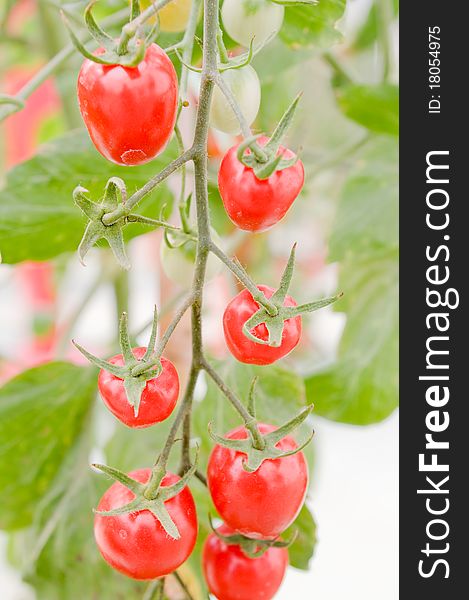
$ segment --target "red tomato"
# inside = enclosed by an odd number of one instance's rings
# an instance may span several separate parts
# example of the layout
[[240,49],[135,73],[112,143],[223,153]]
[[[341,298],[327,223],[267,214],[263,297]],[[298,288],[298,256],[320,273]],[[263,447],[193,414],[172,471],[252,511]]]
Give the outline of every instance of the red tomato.
[[[267,179],[262,180],[257,178],[253,170],[240,162],[237,157],[238,146],[233,146],[225,155],[221,164],[218,176],[219,190],[227,213],[231,220],[241,229],[251,231],[263,231],[273,226],[283,218],[302,189],[304,182],[304,168],[302,163],[299,159],[294,165],[280,171],[276,171]],[[280,146],[278,153],[282,153],[285,159],[289,159],[295,156],[291,150]],[[268,138],[262,137],[257,142],[262,146],[267,143]]]
[[81,112],[91,138],[98,151],[107,159],[121,165],[136,165],[145,163],[151,160],[164,149],[170,138],[174,128],[177,110],[178,94],[177,76],[171,61],[162,49],[156,44],[151,44],[148,48],[144,59],[138,66],[131,68],[101,65],[87,59],[82,65],[78,79],[78,99]]
[[[216,509],[227,525],[248,537],[256,539],[272,539],[278,536],[294,521],[304,502],[308,484],[308,472],[306,460],[302,452],[283,458],[265,460],[255,472],[249,473],[243,467],[243,462],[246,458],[244,453],[216,445],[210,455],[207,472],[209,490]],[[298,447],[292,437],[287,436],[276,445],[282,450],[288,451]],[[247,437],[246,429],[242,426],[231,431],[226,437],[232,439],[243,439]],[[259,424],[260,433],[268,433],[276,429],[273,425]]]
[[[261,365],[268,365],[287,355],[298,344],[301,334],[301,316],[287,319],[284,323],[281,345],[277,348],[263,344],[259,344],[249,339],[243,332],[243,327],[247,320],[259,309],[259,305],[253,298],[250,292],[245,289],[236,296],[226,307],[223,317],[223,326],[226,342],[230,351],[236,359],[243,363]],[[255,336],[262,340],[268,340],[268,330],[263,322],[253,330]],[[264,285],[259,285],[258,287],[269,299],[276,290]],[[287,295],[284,302],[284,306],[296,306],[296,303],[291,296]]]
[[[137,418],[135,417],[133,407],[129,404],[125,391],[123,381],[114,375],[104,370],[100,371],[98,379],[98,387],[103,400],[111,412],[122,422],[132,428],[144,428],[165,420],[172,412],[176,405],[179,393],[179,379],[178,374],[174,366],[169,360],[161,357],[162,370],[158,377],[148,380],[142,394]],[[111,364],[123,365],[124,363],[121,353],[110,359]],[[141,347],[133,349],[134,356],[141,359],[147,348]]]
[[[288,553],[286,548],[270,548],[261,556],[257,558],[250,558],[244,554],[240,547],[236,545],[228,545],[213,533],[208,536],[203,549],[203,569],[209,590],[219,600],[269,600],[273,598],[281,584],[288,565]],[[235,532],[224,524],[217,530],[223,535],[230,535]]]
[[[95,538],[99,549],[104,558],[113,568],[134,579],[152,579],[164,576],[174,571],[189,557],[195,545],[198,527],[195,504],[190,490],[186,487],[176,496],[165,502],[165,506],[178,529],[181,537],[177,539],[168,536],[158,519],[150,511],[146,510],[115,516],[103,516],[96,513],[94,525]],[[134,493],[117,481],[102,495],[97,511],[108,511],[125,505],[134,498]],[[131,472],[129,476],[146,484],[152,471],[147,468]],[[181,478],[171,473],[167,473],[162,482],[162,486],[170,486]]]

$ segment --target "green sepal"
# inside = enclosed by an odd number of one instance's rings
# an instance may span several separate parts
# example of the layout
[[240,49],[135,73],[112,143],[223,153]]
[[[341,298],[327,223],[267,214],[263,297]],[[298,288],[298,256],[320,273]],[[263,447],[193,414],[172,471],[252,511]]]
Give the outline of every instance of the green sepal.
[[11,95],[7,94],[0,94],[0,106],[10,105],[12,112],[16,112],[21,110],[25,108],[26,103],[22,100]]
[[194,463],[189,471],[175,483],[170,486],[163,486],[159,485],[156,491],[151,498],[147,497],[146,493],[149,487],[151,478],[146,485],[135,480],[125,473],[109,466],[98,464],[90,465],[103,472],[129,489],[136,497],[128,503],[118,508],[107,511],[94,511],[101,516],[109,517],[138,512],[145,510],[150,511],[158,520],[167,534],[174,539],[180,539],[180,533],[177,527],[165,506],[165,502],[179,494],[187,485],[189,480],[197,470],[198,453],[195,458]]
[[[343,296],[342,293],[335,296],[291,307],[285,307],[284,303],[292,278],[294,267],[296,243],[292,249],[278,289],[269,300],[272,305],[277,309],[275,315],[270,314],[266,308],[262,306],[244,323],[242,331],[247,338],[256,343],[273,347],[279,347],[282,341],[284,322],[288,319],[294,318],[303,314],[313,312],[319,309],[327,306],[335,302]],[[261,324],[265,324],[269,335],[267,340],[261,339],[251,332]]]
[[250,42],[248,52],[236,57],[237,58],[230,59],[228,63],[222,63],[219,67],[219,72],[222,73],[229,70],[237,70],[249,65],[251,63],[254,56],[254,37]]
[[156,343],[158,314],[155,306],[151,333],[149,343],[143,357],[139,359],[134,356],[131,346],[128,328],[127,313],[122,313],[119,326],[119,341],[124,363],[122,367],[94,356],[76,342],[72,340],[77,349],[93,364],[99,368],[109,372],[120,379],[122,379],[127,399],[130,405],[134,410],[134,417],[138,416],[141,399],[142,394],[146,386],[148,380],[159,377],[162,368],[160,359],[155,362],[154,352]]
[[253,427],[258,427],[255,418],[246,428],[249,434],[247,438],[241,439],[233,439],[225,438],[213,432],[210,422],[208,426],[209,435],[215,443],[223,447],[245,454],[247,458],[242,462],[244,470],[250,473],[255,472],[262,464],[266,460],[275,460],[293,455],[304,449],[310,442],[314,435],[314,431],[299,445],[291,451],[285,451],[276,447],[279,442],[296,429],[304,422],[313,410],[313,405],[309,405],[292,419],[277,429],[267,434],[263,434],[258,431],[256,437],[260,437],[263,441],[263,449],[257,448],[255,438],[251,431]]
[[271,548],[288,548],[295,540],[297,536],[297,532],[294,532],[289,540],[282,540],[278,538],[268,540],[260,539],[253,539],[238,533],[227,535],[222,534],[213,524],[212,515],[208,515],[210,527],[215,535],[227,545],[237,545],[248,558],[253,558],[253,559],[261,557],[265,552]]
[[[128,40],[126,36],[124,45],[120,40],[115,40],[99,27],[92,14],[92,10],[96,0],[92,0],[87,6],[85,10],[84,17],[85,23],[89,32],[92,37],[104,50],[101,54],[96,54],[88,50],[74,32],[72,27],[63,10],[61,16],[70,36],[72,43],[81,54],[87,59],[97,63],[111,66],[120,65],[124,67],[136,67],[143,59],[151,39],[147,39],[141,35],[141,30],[139,28]],[[140,14],[140,9],[135,6],[139,4],[138,0],[133,0],[131,8],[131,21]]]
[[[237,157],[240,162],[253,170],[257,178],[261,180],[268,179],[274,172],[283,170],[292,167],[298,160],[298,155],[288,159],[283,158],[284,153],[279,153],[280,144],[293,120],[295,112],[303,93],[299,93],[287,109],[281,119],[266,145],[261,148],[257,143],[257,139],[262,136],[257,135],[246,139],[238,146]],[[250,149],[250,153],[245,152]]]
[[101,28],[99,26],[95,20],[93,15],[92,10],[97,0],[94,0],[88,4],[85,10],[84,17],[86,25],[90,33],[95,41],[103,47],[108,50],[113,50],[115,43],[114,39],[110,36]]
[[73,199],[76,204],[89,220],[78,248],[79,261],[85,266],[84,259],[89,250],[101,239],[106,239],[119,265],[127,271],[131,266],[126,254],[123,233],[123,229],[127,223],[127,217],[123,216],[111,225],[105,225],[103,221],[104,215],[116,209],[120,203],[125,204],[127,197],[125,184],[121,178],[113,177],[108,180],[103,198],[100,203],[95,203],[86,196],[88,190],[78,185],[73,192]]

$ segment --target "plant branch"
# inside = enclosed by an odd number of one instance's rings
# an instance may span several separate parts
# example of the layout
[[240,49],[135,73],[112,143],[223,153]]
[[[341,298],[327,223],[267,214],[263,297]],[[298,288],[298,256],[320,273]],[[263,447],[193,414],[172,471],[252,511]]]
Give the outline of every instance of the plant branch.
[[222,75],[218,74],[216,78],[216,83],[220,90],[222,92],[230,106],[238,121],[240,125],[242,136],[249,139],[252,135],[251,129],[247,122],[245,117],[240,108],[230,88],[223,79]]
[[159,0],[149,4],[151,5],[137,17],[128,23],[123,27],[119,43],[119,49],[124,52],[126,51],[127,45],[130,40],[137,32],[141,28],[145,22],[168,4],[174,0]]
[[238,279],[242,284],[251,294],[256,302],[262,305],[270,315],[275,316],[277,313],[277,309],[273,303],[268,299],[249,277],[243,268],[235,261],[231,259],[212,241],[210,245],[210,249],[230,270]]
[[145,362],[138,365],[132,370],[132,375],[137,376],[151,369],[159,364],[161,356],[169,340],[177,326],[188,309],[192,305],[194,300],[194,294],[189,294],[175,315],[158,344],[154,353],[154,359]]
[[187,162],[193,158],[194,153],[192,149],[185,152],[173,161],[165,168],[151,179],[128,199],[125,204],[120,205],[116,210],[103,216],[102,220],[105,225],[111,225],[118,221],[121,218],[129,215],[134,207],[148,194],[156,187]]
[[188,600],[195,600],[184,581],[178,572],[179,571],[174,571],[173,574],[177,581],[179,585],[185,594]]
[[218,374],[214,368],[204,359],[202,366],[205,371],[210,377],[225,396],[230,402],[243,419],[246,427],[251,434],[256,447],[262,448],[264,444],[262,437],[258,429],[256,419],[252,416],[244,405]]

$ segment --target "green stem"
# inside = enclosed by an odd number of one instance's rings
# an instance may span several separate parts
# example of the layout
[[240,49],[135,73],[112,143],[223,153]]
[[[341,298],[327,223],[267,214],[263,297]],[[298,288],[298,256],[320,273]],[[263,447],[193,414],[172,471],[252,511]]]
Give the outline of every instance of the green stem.
[[[52,12],[52,7],[48,5],[45,0],[40,0],[38,4],[39,21],[42,32],[43,41],[48,59],[52,59],[59,51],[62,46],[62,37],[59,33],[63,30],[57,25],[56,12]],[[58,89],[61,100],[64,115],[69,128],[73,129],[78,126],[79,122],[78,106],[76,101],[75,90],[71,88],[73,95],[62,89],[59,84]]]
[[[184,36],[181,44],[183,48],[183,53],[182,57],[185,64],[190,63],[192,59],[194,43],[197,26],[202,0],[193,0],[189,20],[187,24]],[[182,65],[179,89],[180,99],[184,100],[187,93],[189,70],[183,65]]]
[[251,294],[256,302],[264,307],[269,314],[270,315],[275,317],[278,312],[277,307],[270,301],[247,275],[244,269],[240,268],[238,264],[230,258],[212,241],[210,247],[211,252],[217,256],[231,271]]
[[252,136],[251,129],[234,96],[230,88],[226,83],[221,74],[217,74],[216,83],[219,88],[225,97],[232,110],[236,117],[240,125],[241,131],[243,137],[248,138]]
[[129,215],[126,220],[130,223],[135,222],[133,223],[138,223],[150,226],[157,228],[160,227],[168,230],[177,231],[181,231],[181,228],[170,224],[164,221],[147,217],[140,215]]
[[173,571],[175,572],[173,574],[186,596],[188,600],[194,600],[194,597],[193,597],[184,581],[177,571]]
[[126,24],[123,28],[119,42],[118,51],[119,54],[123,54],[127,51],[127,46],[131,38],[136,34],[138,29],[149,19],[173,0],[159,0],[154,2],[136,18]]
[[336,58],[331,52],[325,52],[322,56],[324,61],[329,64],[335,74],[342,79],[348,83],[353,83],[353,79],[345,68]]
[[139,364],[132,370],[132,373],[135,377],[158,365],[162,354],[169,340],[180,321],[190,306],[193,304],[194,298],[193,294],[190,293],[176,313],[175,317],[172,320],[158,344],[155,350],[153,359]]
[[233,406],[243,419],[247,430],[249,431],[252,437],[254,447],[260,450],[263,450],[265,446],[265,442],[260,432],[259,432],[256,419],[250,414],[245,406],[237,397],[213,368],[205,359],[202,366],[206,372]]
[[192,402],[193,395],[199,372],[198,368],[192,367],[186,387],[183,399],[174,419],[163,449],[161,453],[158,457],[152,469],[152,474],[145,490],[145,496],[150,499],[155,497],[166,471],[167,464],[171,450],[176,440],[176,436],[186,414],[190,409]]
[[116,310],[119,317],[124,312],[128,312],[129,283],[128,277],[128,273],[123,270],[119,270],[113,282],[115,299],[116,303]]
[[169,164],[168,166],[152,178],[141,188],[135,192],[132,196],[130,196],[126,203],[121,205],[114,211],[103,216],[103,223],[106,225],[111,225],[118,221],[121,218],[129,215],[134,207],[147,195],[156,187],[187,162],[193,158],[194,154],[193,149],[187,151]]
[[155,580],[149,583],[144,593],[143,600],[163,600],[164,596],[164,592],[165,578],[161,579]]

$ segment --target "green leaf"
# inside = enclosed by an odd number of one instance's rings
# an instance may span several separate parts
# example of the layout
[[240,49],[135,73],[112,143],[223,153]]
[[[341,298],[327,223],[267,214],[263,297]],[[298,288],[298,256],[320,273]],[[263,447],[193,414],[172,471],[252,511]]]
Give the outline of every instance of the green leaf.
[[296,533],[296,538],[292,545],[288,548],[290,565],[298,569],[308,570],[310,561],[313,556],[317,541],[316,530],[316,523],[308,507],[304,505],[295,521],[281,537],[287,540]]
[[83,429],[96,393],[96,375],[94,370],[75,366],[67,363],[49,363],[24,372],[0,388],[0,487],[2,491],[2,505],[0,511],[0,529],[12,530],[32,524],[35,512],[42,498],[47,494],[67,456],[73,449]]
[[336,95],[339,106],[346,116],[373,132],[397,136],[399,132],[399,88],[394,85],[385,83],[378,85],[347,85],[337,88]]
[[357,167],[350,175],[343,188],[335,221],[330,239],[329,260],[340,261],[347,253],[370,252],[379,247],[398,247],[398,182],[397,145],[393,139],[384,137],[374,141],[370,148],[360,155]]
[[301,47],[310,47],[327,48],[340,41],[343,37],[336,28],[337,21],[343,16],[346,4],[346,0],[320,0],[315,6],[300,6],[286,7],[284,22],[279,35],[283,42],[292,48],[297,49]]
[[[73,202],[72,195],[73,189],[80,184],[90,191],[89,197],[95,199],[102,197],[109,176],[120,176],[126,183],[130,195],[176,156],[172,145],[162,155],[149,163],[138,167],[122,167],[109,163],[94,148],[86,132],[74,131],[42,147],[36,156],[12,169],[8,174],[5,187],[0,192],[0,249],[4,263],[15,263],[25,260],[48,260],[65,252],[76,251],[85,227],[85,219]],[[142,203],[142,214],[159,218],[163,204],[171,209],[172,195],[163,183]],[[147,232],[149,228],[138,225],[131,225],[126,228],[127,238]]]
[[340,265],[340,288],[345,291],[344,304],[339,308],[347,312],[347,323],[340,343],[338,361],[331,366],[313,375],[306,380],[307,397],[313,402],[317,413],[333,420],[362,425],[378,422],[390,415],[398,405],[398,260],[397,249],[371,253],[369,257],[352,255]]
[[93,534],[93,511],[105,489],[110,486],[110,480],[91,472],[86,464],[82,464],[74,490],[64,497],[64,502],[53,502],[32,528],[15,533],[10,539],[10,560],[23,574],[24,580],[34,587],[38,599],[57,600],[76,600],[79,589],[79,597],[85,599],[97,597],[101,600],[141,600],[148,584],[132,580],[117,573],[104,561],[96,545]]
[[339,288],[346,295],[334,308],[346,313],[347,321],[340,343],[336,362],[306,378],[307,399],[314,404],[317,413],[334,420],[362,425],[377,422],[385,418],[397,407],[398,400],[398,200],[395,174],[397,153],[396,142],[389,137],[377,140],[360,159],[357,171],[353,173],[344,188],[331,241],[331,260],[340,261],[339,276]]

